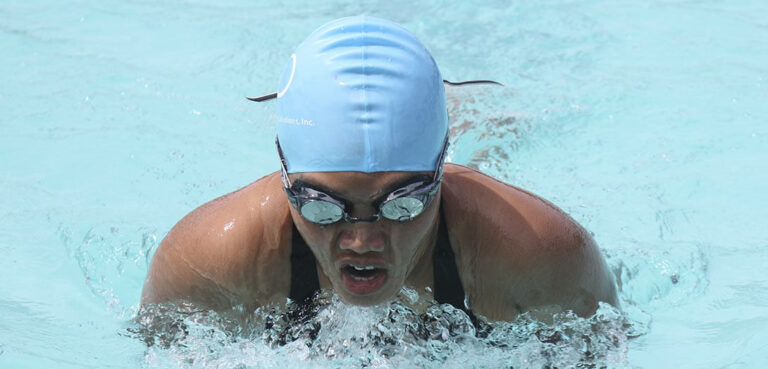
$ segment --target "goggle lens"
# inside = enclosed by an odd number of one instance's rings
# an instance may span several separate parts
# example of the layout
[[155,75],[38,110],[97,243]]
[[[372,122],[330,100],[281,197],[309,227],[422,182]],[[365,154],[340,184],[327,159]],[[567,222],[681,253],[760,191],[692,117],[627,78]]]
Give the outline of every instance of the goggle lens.
[[329,224],[334,223],[342,219],[344,210],[337,205],[323,200],[316,201],[311,201],[306,203],[301,207],[300,212],[303,217],[312,222],[320,224]]
[[408,221],[419,215],[424,209],[424,204],[420,200],[410,197],[399,197],[383,203],[380,208],[382,216],[388,219],[398,221]]

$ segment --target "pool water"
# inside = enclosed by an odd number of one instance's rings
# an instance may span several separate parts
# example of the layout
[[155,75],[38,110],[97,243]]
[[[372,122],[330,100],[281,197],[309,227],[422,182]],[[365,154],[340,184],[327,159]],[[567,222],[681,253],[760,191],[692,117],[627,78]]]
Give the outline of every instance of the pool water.
[[[768,365],[768,227],[768,23],[768,2],[746,0],[737,2],[665,0],[624,2],[583,0],[423,2],[302,1],[289,4],[275,1],[4,1],[0,3],[0,272],[0,368],[173,368],[508,367],[756,368]],[[453,145],[448,161],[473,167],[538,194],[560,206],[593,233],[619,283],[623,312],[605,306],[589,320],[562,314],[551,326],[525,319],[475,330],[461,313],[438,305],[421,317],[397,303],[366,309],[344,305],[329,295],[314,321],[292,324],[270,310],[241,315],[245,323],[204,312],[168,313],[166,319],[182,319],[187,331],[169,344],[145,345],[145,326],[135,323],[142,284],[152,252],[171,226],[195,207],[278,169],[275,147],[274,103],[253,104],[243,97],[274,92],[292,49],[316,27],[334,18],[358,14],[381,16],[405,25],[429,47],[447,80],[495,79],[506,86],[448,87]],[[286,330],[297,339],[279,343]]]

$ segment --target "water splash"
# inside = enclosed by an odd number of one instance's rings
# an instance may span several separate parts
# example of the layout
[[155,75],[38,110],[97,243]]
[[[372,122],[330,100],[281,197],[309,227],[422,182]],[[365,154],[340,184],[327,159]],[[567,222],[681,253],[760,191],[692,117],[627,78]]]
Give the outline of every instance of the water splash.
[[403,298],[388,304],[371,307],[346,306],[337,296],[319,296],[316,309],[308,315],[296,315],[296,306],[263,308],[251,313],[239,309],[219,314],[209,311],[196,311],[191,306],[149,305],[137,317],[136,324],[127,329],[128,334],[149,343],[144,358],[144,366],[155,368],[340,368],[345,367],[382,368],[551,368],[628,367],[627,350],[631,333],[647,329],[639,326],[647,323],[634,321],[613,307],[603,304],[593,317],[581,318],[571,313],[557,314],[551,324],[537,321],[524,314],[512,322],[480,322],[475,326],[465,313],[449,305],[432,305],[422,314],[406,306]]

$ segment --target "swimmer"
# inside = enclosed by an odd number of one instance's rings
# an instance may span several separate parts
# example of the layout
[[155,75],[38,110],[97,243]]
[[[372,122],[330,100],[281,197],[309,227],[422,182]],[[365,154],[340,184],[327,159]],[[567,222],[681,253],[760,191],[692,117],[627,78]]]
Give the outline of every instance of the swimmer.
[[284,304],[286,299],[307,304],[319,290],[333,290],[345,303],[366,306],[390,302],[404,286],[417,291],[424,300],[448,304],[491,320],[511,320],[524,311],[545,319],[554,313],[570,310],[581,316],[590,316],[602,301],[617,306],[617,291],[604,259],[589,233],[556,206],[529,192],[501,182],[472,169],[444,162],[448,151],[448,119],[443,79],[430,53],[412,34],[393,22],[361,15],[332,21],[316,30],[296,49],[284,71],[279,91],[254,100],[276,99],[278,131],[276,145],[280,169],[236,191],[204,204],[179,221],[169,232],[153,256],[142,294],[142,304],[186,303],[223,312],[238,305],[250,310],[263,306]]

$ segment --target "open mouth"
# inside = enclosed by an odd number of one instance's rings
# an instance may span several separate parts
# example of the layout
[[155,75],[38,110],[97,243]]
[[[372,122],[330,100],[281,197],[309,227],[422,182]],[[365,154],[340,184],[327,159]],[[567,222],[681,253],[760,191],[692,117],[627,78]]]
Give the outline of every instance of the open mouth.
[[373,294],[381,288],[387,280],[388,274],[386,269],[376,267],[369,265],[363,266],[348,264],[341,268],[341,272],[342,280],[346,289],[350,292],[357,295],[366,295]]

